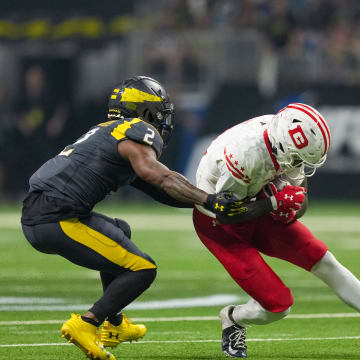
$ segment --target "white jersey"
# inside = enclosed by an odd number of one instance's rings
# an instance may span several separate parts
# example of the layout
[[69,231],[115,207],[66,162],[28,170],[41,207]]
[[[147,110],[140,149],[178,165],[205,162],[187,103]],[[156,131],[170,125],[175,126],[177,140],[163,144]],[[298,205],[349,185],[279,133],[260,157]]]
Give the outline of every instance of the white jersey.
[[[255,197],[263,187],[277,176],[283,173],[278,164],[271,150],[271,145],[267,136],[266,126],[274,115],[265,115],[248,120],[233,127],[224,132],[213,141],[200,161],[196,175],[197,187],[211,194],[223,191],[231,191],[235,193],[242,199]],[[196,206],[199,210],[209,216],[215,217],[215,215],[201,206]],[[284,175],[291,175],[291,178],[296,178],[301,169],[296,169]],[[286,179],[294,185],[299,185],[303,180],[294,180]]]

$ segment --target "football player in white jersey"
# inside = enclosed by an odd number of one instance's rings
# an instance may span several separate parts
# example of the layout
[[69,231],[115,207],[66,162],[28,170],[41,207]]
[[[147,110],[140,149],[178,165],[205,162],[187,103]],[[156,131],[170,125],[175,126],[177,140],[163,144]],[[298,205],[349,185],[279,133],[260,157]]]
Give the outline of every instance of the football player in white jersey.
[[237,195],[243,203],[235,216],[217,216],[200,206],[195,207],[193,217],[195,230],[203,243],[222,264],[239,286],[251,296],[250,301],[242,305],[229,305],[221,310],[220,317],[222,328],[222,350],[228,356],[242,358],[247,357],[245,340],[246,336],[246,327],[253,324],[267,324],[283,318],[289,314],[293,299],[291,291],[261,257],[260,253],[285,260],[309,271],[326,283],[343,301],[360,312],[360,281],[348,270],[342,266],[328,250],[324,242],[316,238],[306,226],[297,220],[305,213],[307,205],[307,178],[313,175],[316,169],[324,164],[331,141],[330,132],[325,120],[318,111],[307,105],[299,103],[292,103],[274,115],[267,115],[254,118],[230,128],[214,140],[200,161],[197,173],[197,187],[209,193],[218,193],[224,191],[230,191]]

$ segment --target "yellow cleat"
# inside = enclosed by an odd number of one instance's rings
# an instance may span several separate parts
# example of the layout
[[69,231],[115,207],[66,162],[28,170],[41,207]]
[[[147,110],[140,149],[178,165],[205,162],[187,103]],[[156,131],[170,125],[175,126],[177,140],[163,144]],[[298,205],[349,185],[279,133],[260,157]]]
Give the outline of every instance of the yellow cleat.
[[69,343],[70,342],[74,344],[78,347],[85,353],[87,358],[95,360],[116,360],[115,356],[109,352],[105,350],[104,346],[99,340],[96,333],[97,331],[97,327],[82,320],[80,315],[76,314],[71,314],[71,318],[62,325],[61,331],[62,337],[67,339]]
[[109,321],[105,321],[99,335],[101,341],[105,347],[116,347],[119,343],[127,341],[136,341],[144,336],[146,332],[146,327],[142,324],[134,325],[123,313],[122,317],[123,317],[121,325],[116,326],[112,325]]

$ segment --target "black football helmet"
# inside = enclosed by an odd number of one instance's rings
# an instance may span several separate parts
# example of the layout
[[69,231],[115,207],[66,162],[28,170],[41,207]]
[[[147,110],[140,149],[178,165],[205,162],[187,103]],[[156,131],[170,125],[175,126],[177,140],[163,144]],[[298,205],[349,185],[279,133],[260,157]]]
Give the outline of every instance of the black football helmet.
[[169,97],[165,90],[159,82],[149,77],[143,76],[136,76],[120,83],[111,93],[108,104],[108,118],[131,117],[139,117],[146,122],[154,126],[159,132],[166,146],[171,136],[174,126],[174,106],[170,101]]

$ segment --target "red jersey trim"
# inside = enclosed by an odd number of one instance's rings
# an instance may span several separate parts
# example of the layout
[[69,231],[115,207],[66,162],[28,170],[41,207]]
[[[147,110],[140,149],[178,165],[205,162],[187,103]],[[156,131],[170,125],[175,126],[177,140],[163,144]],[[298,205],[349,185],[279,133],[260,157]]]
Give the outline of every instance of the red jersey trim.
[[243,180],[244,177],[240,174],[238,174],[232,170],[228,163],[226,163],[226,165],[228,169],[232,174],[234,176],[239,179]]
[[266,129],[263,134],[265,143],[270,156],[274,166],[275,170],[278,171],[280,167],[272,151],[271,145],[269,140],[268,135],[267,129]]
[[[232,174],[234,176],[239,179],[243,180],[246,183],[250,183],[251,179],[244,173],[241,170],[246,170],[243,168],[240,170],[237,168],[236,167],[232,162],[226,152],[226,146],[224,149],[224,154],[226,162],[226,165],[228,169]],[[232,156],[231,154],[230,157]]]

